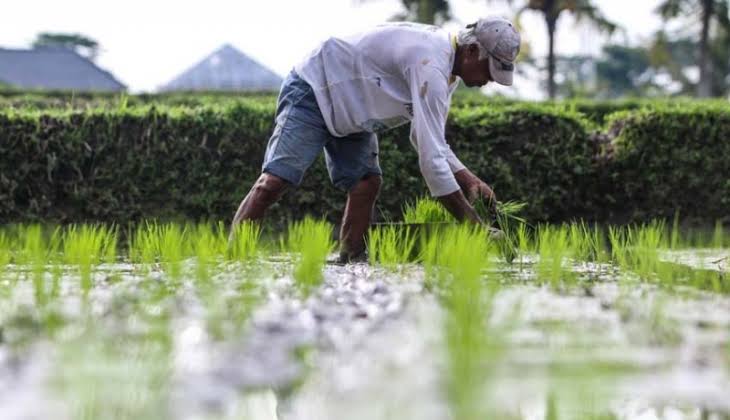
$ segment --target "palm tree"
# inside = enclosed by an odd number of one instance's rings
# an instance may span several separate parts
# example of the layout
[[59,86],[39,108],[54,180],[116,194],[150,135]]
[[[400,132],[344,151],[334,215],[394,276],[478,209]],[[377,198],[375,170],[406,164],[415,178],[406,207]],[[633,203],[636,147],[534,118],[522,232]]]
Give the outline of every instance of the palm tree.
[[40,32],[36,37],[32,44],[32,48],[46,47],[50,46],[57,47],[61,47],[72,50],[94,62],[98,55],[100,47],[99,43],[95,40],[86,36],[80,34]]
[[[593,24],[599,29],[611,33],[617,29],[617,25],[606,18],[592,0],[523,0],[523,5],[518,9],[517,20],[524,11],[532,11],[541,13],[544,18],[546,26],[548,38],[548,94],[551,99],[554,99],[556,94],[555,75],[555,35],[558,21],[563,12],[569,12],[573,14],[577,21],[586,20]],[[510,4],[514,3],[514,0],[506,0]]]
[[676,18],[682,16],[698,16],[701,23],[700,34],[699,53],[699,57],[698,61],[700,76],[699,82],[697,86],[697,95],[701,97],[707,97],[712,95],[712,70],[710,48],[710,29],[711,23],[714,18],[721,22],[728,19],[727,15],[730,4],[730,0],[664,0],[657,9],[658,13],[665,18],[670,19]]
[[448,0],[401,0],[406,10],[404,14],[399,14],[393,17],[394,20],[402,20],[413,21],[428,24],[441,24],[451,19],[451,13]]
[[[405,10],[391,17],[390,21],[407,21],[416,22],[433,25],[439,25],[452,20],[451,9],[448,0],[400,0]],[[371,0],[356,0],[357,3],[365,3]]]

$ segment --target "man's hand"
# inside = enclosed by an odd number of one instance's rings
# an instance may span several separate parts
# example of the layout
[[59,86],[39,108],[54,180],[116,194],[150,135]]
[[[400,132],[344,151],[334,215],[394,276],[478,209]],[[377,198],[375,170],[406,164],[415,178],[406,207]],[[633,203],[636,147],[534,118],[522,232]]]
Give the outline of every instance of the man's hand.
[[437,198],[456,219],[461,221],[468,220],[477,223],[483,223],[479,215],[472,205],[478,199],[482,199],[485,204],[489,207],[490,211],[494,214],[496,210],[496,196],[489,186],[466,168],[453,174],[461,189],[451,194]]
[[472,204],[479,198],[484,199],[492,209],[496,206],[496,197],[492,189],[485,182],[480,179],[469,170],[466,168],[453,174],[454,175],[467,200]]

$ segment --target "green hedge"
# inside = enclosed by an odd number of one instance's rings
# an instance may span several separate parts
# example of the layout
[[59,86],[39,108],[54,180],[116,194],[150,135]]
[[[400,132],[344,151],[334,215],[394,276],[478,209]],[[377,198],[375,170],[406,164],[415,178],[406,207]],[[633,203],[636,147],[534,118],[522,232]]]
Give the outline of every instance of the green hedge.
[[668,109],[644,109],[635,113],[622,112],[609,117],[612,130],[621,134],[614,140],[610,164],[607,168],[615,197],[619,203],[627,203],[623,208],[618,205],[612,217],[629,219],[670,218],[676,210],[684,218],[708,221],[715,219],[730,221],[730,105],[719,103],[715,105],[696,106]]
[[60,91],[0,91],[0,108],[14,108],[24,110],[78,110],[97,109],[116,110],[120,108],[149,105],[194,107],[203,106],[217,106],[221,104],[235,104],[240,102],[249,103],[253,101],[271,105],[275,105],[277,94],[270,92],[243,92],[239,93],[229,92],[170,93],[129,95],[122,93],[93,93],[85,92],[75,93]]
[[[121,223],[145,218],[230,220],[240,200],[258,175],[265,147],[272,128],[275,103],[267,98],[238,98],[221,104],[201,103],[194,106],[130,105],[82,110],[38,110],[5,108],[0,111],[0,220],[4,223],[26,221],[115,221]],[[494,188],[499,198],[529,202],[525,215],[532,221],[560,221],[578,218],[600,221],[624,221],[679,214],[703,221],[727,218],[730,201],[730,110],[721,104],[696,105],[687,110],[665,104],[609,115],[605,132],[577,106],[506,103],[495,106],[455,106],[447,126],[447,138],[459,157]],[[381,162],[386,179],[379,203],[381,218],[398,218],[403,202],[427,193],[418,169],[417,158],[409,143],[406,127],[380,134]],[[340,216],[345,195],[331,186],[321,157],[309,171],[301,188],[289,193],[272,210],[270,220],[279,223],[306,213],[322,215],[334,221]]]

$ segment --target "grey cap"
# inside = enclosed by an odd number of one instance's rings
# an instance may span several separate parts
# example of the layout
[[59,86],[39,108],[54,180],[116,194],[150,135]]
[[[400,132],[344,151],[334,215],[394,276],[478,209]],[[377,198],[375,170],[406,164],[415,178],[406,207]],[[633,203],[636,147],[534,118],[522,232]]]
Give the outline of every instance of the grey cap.
[[497,83],[508,86],[513,85],[514,63],[520,50],[521,40],[520,34],[509,20],[499,17],[487,17],[467,26],[467,28],[474,28],[474,34],[481,45],[488,53],[491,76]]

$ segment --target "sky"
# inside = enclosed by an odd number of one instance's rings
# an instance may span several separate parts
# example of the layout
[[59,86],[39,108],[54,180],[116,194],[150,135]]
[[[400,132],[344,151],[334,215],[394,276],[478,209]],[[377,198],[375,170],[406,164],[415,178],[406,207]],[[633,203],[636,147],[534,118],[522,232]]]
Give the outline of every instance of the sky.
[[[27,48],[39,32],[77,32],[97,40],[103,46],[97,64],[110,71],[133,92],[152,92],[227,42],[283,77],[300,58],[329,36],[342,35],[363,30],[386,20],[401,10],[400,0],[133,0],[118,1],[97,0],[25,0],[6,2],[0,15],[0,48]],[[663,24],[653,12],[660,0],[595,0],[605,15],[622,26],[625,31],[613,36],[612,41],[636,44],[647,38]],[[566,16],[559,21],[557,36],[557,53],[562,54],[598,54],[606,37]],[[514,12],[499,2],[483,0],[450,0],[456,21],[445,26],[454,32],[462,25],[488,15],[514,16]],[[538,15],[525,13],[521,21],[523,39],[529,42],[534,53],[541,56],[548,50],[544,24]],[[491,86],[486,90],[510,95],[539,99],[538,74],[528,80],[518,80],[515,88]]]

